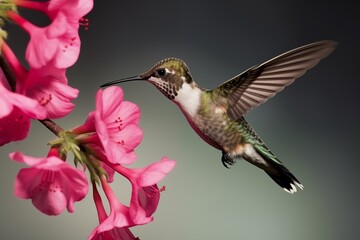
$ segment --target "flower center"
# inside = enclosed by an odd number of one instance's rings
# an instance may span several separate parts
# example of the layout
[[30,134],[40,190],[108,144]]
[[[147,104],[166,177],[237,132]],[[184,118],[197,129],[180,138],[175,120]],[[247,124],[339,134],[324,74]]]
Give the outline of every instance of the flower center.
[[79,25],[84,27],[85,30],[88,30],[89,26],[89,20],[86,18],[80,18],[79,23]]
[[69,43],[66,45],[64,45],[64,49],[62,49],[62,52],[66,52],[68,49],[68,48],[73,46],[75,41],[77,38],[78,37],[71,37],[73,38],[69,38]]
[[122,130],[123,122],[121,118],[119,117],[117,117],[114,121],[114,122],[117,126],[118,130],[121,131]]
[[53,193],[58,192],[58,191],[63,192],[63,188],[64,188],[60,180],[60,175],[57,171],[45,170],[42,176],[41,182],[40,183],[36,189],[36,190],[41,192],[42,191],[46,190]]
[[47,94],[47,95],[42,96],[39,100],[40,105],[44,106],[48,104],[52,99],[52,95],[51,94]]

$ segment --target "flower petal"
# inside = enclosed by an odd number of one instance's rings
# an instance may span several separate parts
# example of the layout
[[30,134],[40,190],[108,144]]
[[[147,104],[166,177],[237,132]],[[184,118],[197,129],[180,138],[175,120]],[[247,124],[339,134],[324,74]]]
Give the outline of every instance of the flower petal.
[[31,198],[34,206],[43,213],[49,215],[57,215],[63,212],[66,206],[69,212],[74,212],[74,202],[82,200],[85,197],[88,190],[87,178],[83,171],[80,170],[73,167],[67,163],[54,156],[52,156],[45,158],[35,158],[27,156],[19,152],[10,153],[10,156],[13,160],[25,163],[31,166],[30,168],[20,170],[15,182],[15,195],[21,198]]
[[85,15],[92,9],[93,5],[93,1],[91,0],[53,0],[49,2],[48,6],[48,10],[47,14],[48,14],[50,18],[54,18],[59,12],[63,12],[69,19],[69,21],[78,23],[79,19]]
[[56,157],[53,156],[48,158],[37,158],[29,156],[26,155],[20,152],[13,152],[9,154],[9,157],[15,161],[27,164],[28,166],[41,168],[55,170],[53,169],[61,168],[59,167],[65,163],[65,162]]
[[68,198],[67,199],[67,210],[70,212],[74,212],[74,202],[82,200],[86,195],[88,191],[88,184],[86,176],[83,172],[77,169],[70,168],[66,167],[63,167],[63,169],[61,173],[62,175],[62,181],[66,183],[70,183],[75,187],[70,188],[66,188],[64,189],[65,195],[72,196]]
[[[97,92],[96,99],[95,123],[97,134],[98,134],[107,157],[111,163],[129,164],[136,160],[136,155],[133,150],[140,142],[142,138],[142,132],[138,126],[130,126],[132,124],[138,123],[140,116],[139,108],[135,104],[128,102],[123,102],[123,92],[121,88],[114,86],[101,90],[101,89]],[[125,129],[129,125],[130,127],[126,130]]]
[[125,164],[129,164],[135,161],[136,159],[136,155],[133,151],[129,152],[123,147],[113,140],[110,136],[106,125],[102,120],[99,112],[95,112],[95,122],[96,130],[107,158],[111,163],[118,164],[116,163]]
[[78,35],[78,24],[69,24],[67,16],[62,12],[60,10],[52,20],[51,24],[45,27],[41,28],[32,25],[29,27],[30,40],[26,52],[26,58],[32,68],[40,68],[46,66],[53,60],[56,68],[67,68],[74,64],[78,58],[80,50],[80,39]]
[[152,215],[156,209],[160,198],[160,193],[156,185],[158,181],[159,181],[174,167],[176,162],[172,160],[169,160],[165,157],[160,161],[152,164],[145,168],[141,169],[132,169],[127,171],[123,171],[124,173],[128,172],[127,178],[131,181],[132,189],[132,194],[130,202],[130,215],[134,223],[140,224],[144,221],[153,221]]
[[121,116],[124,120],[123,125],[126,126],[126,125],[134,123],[134,124],[138,124],[140,120],[140,111],[139,107],[135,104],[131,102],[125,101],[123,101],[120,106],[119,112],[117,114]]
[[133,235],[129,229],[130,228],[125,227],[117,228],[119,227],[115,227],[107,231],[99,232],[99,231],[96,227],[90,235],[88,239],[89,240],[134,240],[138,239]]
[[77,60],[79,56],[81,44],[80,38],[77,32],[78,31],[68,31],[67,33],[60,37],[59,38],[60,41],[59,44],[58,50],[55,57],[54,62],[55,67],[60,68],[66,68],[72,66]]
[[142,173],[137,181],[137,183],[141,186],[149,186],[155,184],[163,178],[164,178],[167,173],[168,173],[175,167],[176,161],[172,160],[169,160],[165,157],[163,157],[161,161],[153,163],[144,169],[143,173]]
[[44,29],[37,28],[33,28],[31,32],[31,37],[28,45],[26,51],[26,59],[31,67],[32,68],[40,68],[44,66],[53,59],[54,56],[57,51],[57,48],[59,43],[59,39],[55,38],[51,39],[47,38],[46,34],[44,33]]
[[47,118],[53,119],[54,118],[61,118],[67,115],[74,109],[75,105],[71,101],[77,97],[80,90],[73,88],[68,85],[58,82],[53,81],[47,88],[40,89],[44,91],[42,91],[42,96],[46,95],[51,97],[50,101],[46,102],[44,106],[46,110],[47,114]]
[[34,188],[40,183],[41,179],[41,170],[27,169],[21,169],[18,174],[15,180],[14,195],[20,198],[26,199],[31,198],[31,193],[29,190]]
[[119,106],[123,100],[123,91],[121,88],[114,86],[107,88],[104,90],[100,89],[97,93],[96,98],[96,110],[100,113],[102,118],[106,118],[114,112]]
[[[0,110],[1,108],[0,114],[0,118],[6,117],[8,115],[12,112],[13,108],[13,104],[11,104],[11,103],[0,96]],[[0,93],[1,95],[1,91]]]
[[14,93],[8,90],[0,83],[0,105],[4,108],[1,108],[0,114],[0,118],[10,114],[13,110],[13,106],[15,106],[19,108],[27,117],[39,119],[44,119],[45,117],[45,111],[39,104],[39,103],[32,99],[17,93]]
[[42,68],[36,69],[31,69],[26,80],[25,84],[18,91],[33,99],[35,99],[42,105],[46,112],[46,118],[60,118],[65,116],[73,110],[75,106],[71,101],[77,97],[79,91],[67,85],[67,79],[65,75],[65,69],[58,69],[53,67],[49,65]]
[[160,197],[160,191],[156,183],[154,185],[143,187],[139,189],[138,198],[139,201],[141,206],[145,211],[146,213],[146,217],[150,217],[156,210],[159,203]]
[[68,29],[66,17],[63,13],[59,12],[53,20],[49,26],[48,26],[43,29],[46,37],[49,39],[56,39],[65,34]]
[[15,107],[12,111],[11,113],[4,117],[0,118],[0,146],[1,146],[8,143],[12,141],[17,141],[25,139],[27,137],[30,127],[30,121],[29,117],[22,112],[19,108]]
[[133,151],[133,149],[137,147],[140,143],[143,137],[143,133],[141,129],[137,125],[133,124],[127,126],[123,129],[122,130],[110,135],[112,139],[122,147],[128,152]]

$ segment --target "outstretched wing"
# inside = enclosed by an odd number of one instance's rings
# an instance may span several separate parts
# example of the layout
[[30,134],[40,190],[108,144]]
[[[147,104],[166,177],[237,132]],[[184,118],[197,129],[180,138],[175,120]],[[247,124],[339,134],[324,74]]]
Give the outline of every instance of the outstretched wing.
[[235,120],[238,119],[253,108],[263,103],[290,84],[297,78],[303,75],[308,70],[315,66],[319,61],[331,53],[335,48],[337,43],[333,41],[319,41],[292,50],[284,53],[274,58],[259,65],[252,67],[240,74],[227,81],[212,91],[219,91],[222,95],[228,99],[228,108],[227,110],[230,117]]

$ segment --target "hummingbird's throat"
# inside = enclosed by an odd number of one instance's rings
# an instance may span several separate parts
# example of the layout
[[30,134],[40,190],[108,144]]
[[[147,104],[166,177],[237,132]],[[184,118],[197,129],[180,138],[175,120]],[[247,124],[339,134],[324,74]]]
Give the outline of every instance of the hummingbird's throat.
[[169,99],[173,101],[178,94],[179,87],[176,86],[171,84],[170,82],[166,82],[161,79],[154,77],[150,77],[148,81],[154,85],[159,91]]

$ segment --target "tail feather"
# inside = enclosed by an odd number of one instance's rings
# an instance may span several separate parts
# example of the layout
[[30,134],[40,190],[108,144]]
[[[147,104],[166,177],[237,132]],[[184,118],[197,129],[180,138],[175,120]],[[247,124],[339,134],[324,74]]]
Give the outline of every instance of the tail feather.
[[296,192],[297,192],[297,187],[301,189],[302,191],[303,187],[303,186],[297,178],[285,167],[281,165],[279,165],[275,163],[276,164],[272,164],[275,169],[276,167],[276,171],[265,171],[275,182],[287,192],[292,194]]
[[292,193],[297,192],[297,187],[303,190],[303,185],[299,181],[282,163],[271,151],[258,135],[256,133],[243,117],[240,117],[237,121],[242,128],[242,130],[246,139],[251,145],[245,153],[242,157],[249,162],[262,169],[281,187],[287,192]]
[[[302,190],[303,186],[300,182],[281,162],[266,146],[263,142],[261,145],[255,145],[254,148],[247,146],[248,148],[247,150],[245,146],[245,155],[242,157],[247,161],[262,169],[281,187],[287,192],[292,194],[297,192],[297,187]],[[250,149],[256,150],[254,151]]]
[[257,152],[270,166],[264,167],[263,170],[281,187],[287,192],[292,194],[296,192],[297,192],[297,187],[299,187],[302,191],[303,187],[303,186],[297,178],[292,174],[270,150],[262,141],[262,145],[257,145],[255,148]]

